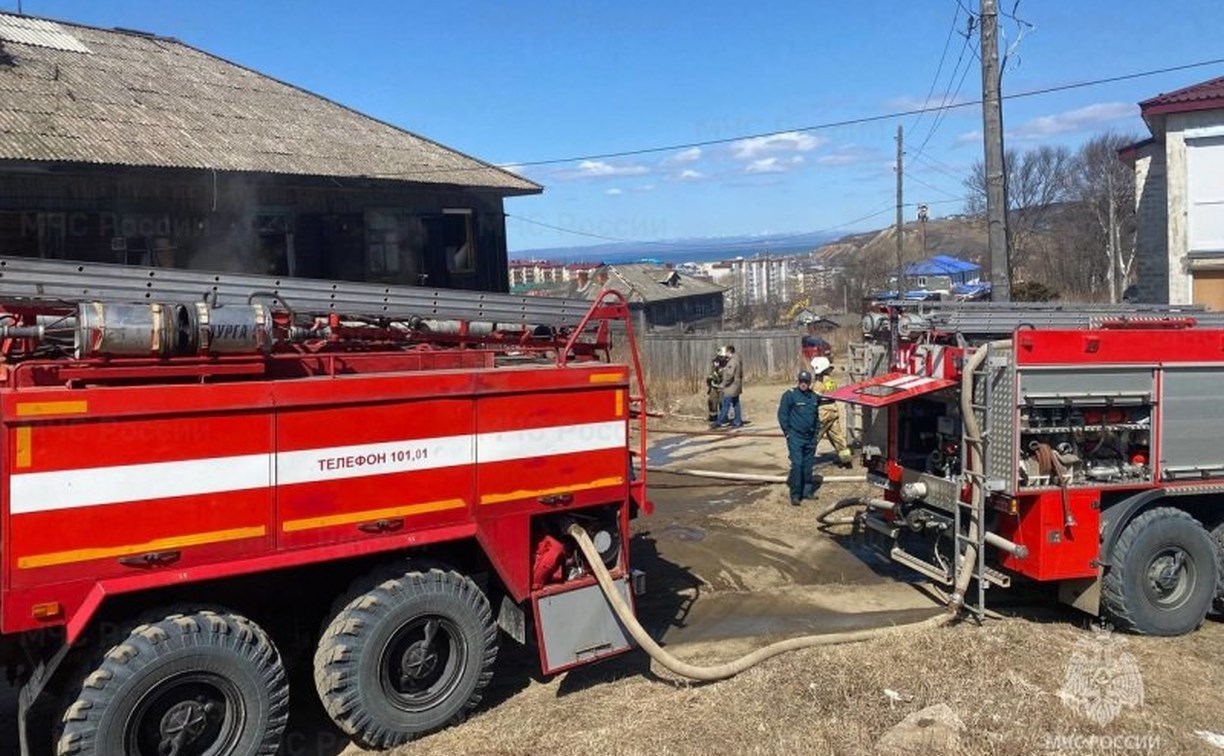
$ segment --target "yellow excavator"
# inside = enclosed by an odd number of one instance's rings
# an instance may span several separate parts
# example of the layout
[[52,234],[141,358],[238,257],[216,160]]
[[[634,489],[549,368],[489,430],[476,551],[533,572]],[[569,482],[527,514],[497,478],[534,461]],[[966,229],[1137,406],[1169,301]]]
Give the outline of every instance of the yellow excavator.
[[795,319],[803,309],[810,307],[810,299],[805,297],[795,301],[785,314],[785,322],[793,322]]

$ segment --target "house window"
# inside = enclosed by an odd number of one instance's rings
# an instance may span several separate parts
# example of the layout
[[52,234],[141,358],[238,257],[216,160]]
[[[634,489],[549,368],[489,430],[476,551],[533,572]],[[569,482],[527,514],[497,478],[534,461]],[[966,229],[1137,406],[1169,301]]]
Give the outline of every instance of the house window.
[[381,211],[370,211],[367,218],[366,240],[367,244],[366,257],[368,271],[373,275],[380,276],[398,272],[400,260],[399,252],[403,221],[396,213]]
[[473,213],[471,209],[443,209],[444,224],[442,224],[443,244],[445,249],[447,269],[449,273],[471,273],[475,271],[476,265]]
[[1188,250],[1191,254],[1218,256],[1224,253],[1224,137],[1190,138],[1186,143],[1187,182]]
[[403,210],[371,210],[366,213],[366,260],[367,274],[370,279],[415,285],[423,284],[424,232],[421,220],[417,215]]

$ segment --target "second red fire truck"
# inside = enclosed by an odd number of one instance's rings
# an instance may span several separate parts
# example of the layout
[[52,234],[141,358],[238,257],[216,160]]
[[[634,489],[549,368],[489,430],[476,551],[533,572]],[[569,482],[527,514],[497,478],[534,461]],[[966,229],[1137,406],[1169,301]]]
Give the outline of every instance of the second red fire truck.
[[870,480],[882,488],[882,496],[869,499],[861,523],[886,555],[949,588],[954,601],[981,613],[987,588],[1020,581],[1055,586],[1061,600],[1134,632],[1173,636],[1195,630],[1213,608],[1224,611],[1224,359],[1224,317],[1195,308],[1037,304],[947,303],[884,306],[864,317],[865,341],[852,350],[859,380],[831,394],[860,408],[855,426]]

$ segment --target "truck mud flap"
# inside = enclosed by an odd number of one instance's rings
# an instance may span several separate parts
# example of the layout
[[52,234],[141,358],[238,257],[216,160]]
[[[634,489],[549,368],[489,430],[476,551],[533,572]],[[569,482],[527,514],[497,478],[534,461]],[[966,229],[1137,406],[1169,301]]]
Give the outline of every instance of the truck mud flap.
[[[544,674],[552,674],[598,659],[622,653],[634,645],[628,632],[620,622],[598,585],[592,582],[572,589],[547,592],[534,596],[532,600],[538,636],[542,670]],[[630,581],[622,577],[613,581],[628,605],[634,606]]]

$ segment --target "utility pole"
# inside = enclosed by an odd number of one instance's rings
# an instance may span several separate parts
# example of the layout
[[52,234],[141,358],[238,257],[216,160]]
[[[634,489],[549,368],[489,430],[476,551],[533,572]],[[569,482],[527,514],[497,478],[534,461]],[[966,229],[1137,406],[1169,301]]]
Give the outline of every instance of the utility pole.
[[927,254],[926,232],[927,224],[929,217],[929,209],[927,204],[923,203],[918,205],[918,219],[920,223],[920,234],[921,244],[920,259],[925,259]]
[[1006,188],[1000,91],[1001,83],[998,56],[997,27],[997,0],[981,0],[980,9],[982,85],[983,89],[983,134],[985,152],[984,161],[986,176],[988,235],[992,290],[992,299],[996,301],[1011,301],[1010,251],[1008,246]]
[[903,280],[904,274],[903,247],[903,230],[904,226],[903,215],[903,127],[898,124],[896,138],[896,228],[897,266],[897,290],[899,299],[903,296],[904,290]]

